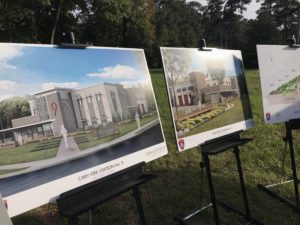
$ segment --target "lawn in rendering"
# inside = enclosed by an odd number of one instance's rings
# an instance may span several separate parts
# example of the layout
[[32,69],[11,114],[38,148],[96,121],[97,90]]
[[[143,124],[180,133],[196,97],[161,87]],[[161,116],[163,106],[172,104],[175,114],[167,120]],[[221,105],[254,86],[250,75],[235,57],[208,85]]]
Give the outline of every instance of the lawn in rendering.
[[[135,49],[106,48],[90,47],[83,49],[66,49],[48,45],[34,45],[1,43],[0,48],[0,191],[9,206],[9,216],[14,216],[48,202],[63,192],[116,172],[138,163],[151,161],[168,153],[162,131],[151,81],[143,50]],[[40,197],[28,199],[28,195]],[[30,202],[25,205],[19,202]]]
[[249,101],[242,60],[240,51],[212,49],[211,51],[199,51],[198,49],[176,48],[161,48],[162,55],[170,102],[176,134],[179,151],[194,147],[209,140],[241,130],[247,129],[253,126],[252,121],[252,115]]

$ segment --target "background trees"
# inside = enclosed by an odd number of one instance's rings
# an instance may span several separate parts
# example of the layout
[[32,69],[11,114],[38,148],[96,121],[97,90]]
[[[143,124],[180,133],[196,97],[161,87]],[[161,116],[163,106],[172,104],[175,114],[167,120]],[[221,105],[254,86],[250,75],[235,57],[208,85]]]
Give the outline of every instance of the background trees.
[[30,110],[29,104],[28,103],[28,99],[25,97],[12,97],[14,98],[7,99],[0,102],[0,129],[4,129],[12,127],[11,120],[13,119],[31,115]]
[[144,48],[146,53],[149,67],[161,67],[159,46],[165,46],[196,47],[199,39],[205,38],[209,46],[222,48],[239,49],[243,51],[246,66],[257,66],[256,53],[256,44],[281,44],[293,34],[300,40],[298,19],[299,11],[299,4],[297,0],[260,0],[261,7],[255,20],[249,20],[243,17],[244,9],[252,0],[207,0],[205,4],[201,4],[197,1],[172,0],[48,0],[0,0],[0,42],[9,42],[38,43],[58,43],[62,41],[61,32],[74,31],[78,43],[84,43],[88,42],[98,46],[103,46]]

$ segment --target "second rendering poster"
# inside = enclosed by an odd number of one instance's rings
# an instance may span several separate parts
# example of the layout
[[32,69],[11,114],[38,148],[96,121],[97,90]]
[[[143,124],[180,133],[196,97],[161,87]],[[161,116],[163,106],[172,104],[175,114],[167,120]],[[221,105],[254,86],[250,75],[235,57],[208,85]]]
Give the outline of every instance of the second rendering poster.
[[177,140],[178,150],[181,151],[191,148],[210,140],[253,127],[252,115],[245,77],[242,59],[240,51],[234,50],[228,50],[212,49],[209,51],[200,51],[195,48],[161,48],[163,62],[170,103]]

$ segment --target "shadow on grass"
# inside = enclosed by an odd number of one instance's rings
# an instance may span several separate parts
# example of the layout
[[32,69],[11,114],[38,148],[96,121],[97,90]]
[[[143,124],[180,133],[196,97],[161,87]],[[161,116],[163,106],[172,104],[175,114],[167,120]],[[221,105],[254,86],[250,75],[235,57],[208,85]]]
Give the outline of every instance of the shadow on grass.
[[[173,220],[177,216],[184,217],[200,207],[200,184],[201,172],[200,168],[194,167],[183,167],[175,169],[159,170],[152,171],[149,167],[147,172],[153,172],[159,176],[150,182],[141,186],[142,199],[144,207],[146,219],[148,225],[174,225],[179,224]],[[250,177],[245,177],[246,186],[247,190],[251,214],[255,218],[267,224],[278,225],[298,225],[300,220],[300,215],[285,205],[272,198],[257,188],[257,183],[252,181]],[[129,192],[112,200],[93,210],[93,225],[132,225],[139,224],[138,216],[135,201]],[[227,167],[220,167],[212,161],[213,177],[217,198],[228,203],[241,211],[244,209],[240,189],[239,179],[235,167],[234,160],[231,162],[226,162]],[[66,220],[60,217],[57,212],[53,203],[50,208],[46,205],[23,215],[18,216],[14,221],[14,225],[33,225],[31,224],[47,225],[58,224],[63,225],[67,224]],[[245,224],[245,219],[235,214],[227,211],[219,206],[219,212],[222,225],[240,225]],[[192,225],[214,225],[212,207],[200,214],[187,221]],[[204,171],[204,186],[202,196],[204,206],[209,202],[209,196],[206,177],[206,171]],[[80,225],[89,225],[89,214],[87,213],[80,216]],[[43,211],[46,215],[42,218],[37,211]],[[223,170],[221,175],[219,170]]]

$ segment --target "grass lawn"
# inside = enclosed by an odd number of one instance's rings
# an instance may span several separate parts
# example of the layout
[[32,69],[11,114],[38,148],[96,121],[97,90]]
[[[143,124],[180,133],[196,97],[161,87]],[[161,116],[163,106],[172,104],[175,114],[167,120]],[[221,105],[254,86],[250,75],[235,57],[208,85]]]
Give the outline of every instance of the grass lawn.
[[25,144],[25,145],[13,148],[3,149],[0,150],[0,165],[14,164],[28,162],[39,160],[41,160],[51,158],[56,156],[58,149],[57,147],[53,148],[45,149],[38,151],[35,150],[38,145],[43,142],[34,142],[36,143]]
[[[169,152],[167,156],[146,164],[145,171],[157,174],[157,178],[150,182],[143,185],[141,189],[147,223],[149,225],[179,225],[173,220],[175,216],[188,214],[200,206],[200,190],[201,172],[199,165],[201,158],[197,147],[179,154],[177,150],[165,84],[161,70],[156,70],[151,72],[160,113]],[[272,225],[299,225],[300,215],[283,204],[268,195],[257,188],[257,183],[272,183],[280,180],[282,154],[284,146],[282,139],[284,128],[284,124],[264,125],[259,75],[257,70],[249,70],[246,74],[247,82],[255,125],[253,129],[243,132],[243,136],[255,139],[242,147],[241,156],[246,186],[252,215],[267,224]],[[220,199],[225,200],[243,211],[243,205],[233,153],[229,152],[210,158],[215,185],[216,194]],[[139,225],[135,203],[129,192],[95,209],[93,225]],[[58,215],[56,204],[48,204],[44,206],[14,218],[14,225],[57,225],[67,225],[67,221]],[[219,207],[220,216],[222,225],[244,225],[245,221],[237,215],[228,212]],[[200,217],[198,216],[189,221],[191,225],[214,225],[212,210],[208,209]],[[209,202],[209,197],[206,178],[204,175],[204,192],[202,196],[204,202]],[[296,133],[296,148],[298,163],[298,173],[300,164],[299,147],[300,134]],[[292,196],[291,184],[279,190],[287,196]],[[81,224],[88,224],[88,214],[81,216]],[[287,166],[284,171],[285,177],[291,176],[288,159]]]
[[[78,145],[80,150],[84,150],[101,144],[111,141],[124,135],[138,128],[137,125],[136,121],[135,120],[130,122],[119,125],[119,130],[118,134],[116,134],[105,137],[95,139],[95,138],[92,134],[88,134],[77,136],[80,137],[85,137],[88,141],[89,142],[79,143]],[[157,115],[152,115],[154,116],[148,116],[144,118],[141,118],[140,122],[141,126],[142,126],[156,119],[157,119]]]

